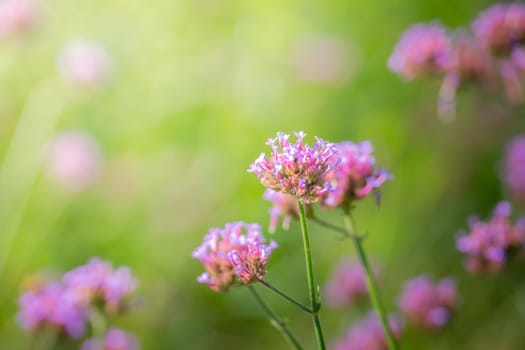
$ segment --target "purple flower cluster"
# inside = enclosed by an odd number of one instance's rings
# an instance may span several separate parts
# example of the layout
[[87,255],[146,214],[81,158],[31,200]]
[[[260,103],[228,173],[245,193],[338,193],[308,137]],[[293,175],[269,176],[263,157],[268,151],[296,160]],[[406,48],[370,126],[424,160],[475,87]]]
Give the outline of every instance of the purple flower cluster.
[[365,141],[357,144],[350,142],[343,142],[335,145],[335,157],[338,159],[337,166],[328,173],[325,178],[332,189],[323,195],[323,205],[327,207],[340,207],[347,208],[352,201],[361,199],[367,196],[373,191],[378,190],[384,182],[393,177],[387,171],[375,167],[375,159],[372,154],[373,150],[372,143]]
[[249,167],[248,171],[256,174],[266,188],[292,195],[306,204],[314,203],[320,200],[323,194],[329,190],[329,186],[325,179],[326,174],[335,167],[334,145],[317,137],[313,147],[303,144],[304,132],[295,132],[297,139],[294,144],[289,141],[290,135],[278,132],[276,138],[268,140],[267,144],[272,147],[272,152],[269,157],[264,153]]
[[107,331],[105,335],[103,340],[98,340],[94,338],[91,338],[84,341],[80,349],[81,350],[139,350],[140,348],[138,340],[135,336],[117,328],[112,328]]
[[[382,327],[379,319],[374,312],[370,312],[366,317],[356,322],[350,330],[339,340],[333,346],[334,350],[387,350],[388,348]],[[398,317],[391,315],[388,319],[389,325],[393,333],[395,338],[399,339],[403,329],[403,323]]]
[[45,327],[54,327],[68,336],[74,338],[78,338],[84,335],[89,312],[92,307],[103,305],[105,312],[114,313],[123,311],[126,306],[124,299],[136,289],[137,283],[128,268],[124,267],[113,269],[109,263],[93,257],[87,264],[74,269],[64,275],[61,281],[53,281],[23,293],[19,300],[19,311],[17,319],[21,327],[26,330],[37,331]]
[[243,222],[226,223],[225,228],[212,228],[204,238],[203,243],[193,251],[192,256],[202,262],[206,271],[197,278],[198,282],[208,284],[213,291],[227,291],[229,287],[236,283],[236,277],[246,284],[250,284],[262,279],[266,272],[266,266],[269,255],[277,245],[272,241],[267,245],[258,224],[247,224]]
[[520,219],[513,225],[510,219],[511,211],[511,205],[507,202],[499,202],[494,210],[492,218],[487,222],[481,221],[478,217],[473,217],[469,220],[470,232],[461,232],[457,240],[456,244],[459,251],[466,254],[465,267],[469,272],[476,273],[491,272],[500,271],[506,264],[513,253],[522,249],[524,244],[525,236],[525,217]]
[[279,217],[283,216],[282,225],[283,229],[287,230],[289,227],[292,220],[299,217],[299,209],[297,201],[295,197],[289,194],[278,192],[271,189],[267,189],[264,194],[263,198],[273,203],[273,205],[269,212],[270,214],[270,219],[269,232],[272,233],[276,230],[278,223]]
[[424,328],[435,330],[440,329],[446,325],[450,320],[455,309],[458,301],[456,284],[454,280],[447,278],[443,279],[438,282],[434,282],[429,276],[423,275],[410,280],[406,282],[398,301],[400,310],[407,319],[415,324]]
[[[326,302],[329,307],[336,308],[340,308],[348,305],[368,295],[368,286],[367,288],[365,273],[361,265],[357,262],[347,258],[343,258],[333,269],[330,280],[325,287]],[[379,274],[376,268],[374,272],[376,280],[377,280]]]
[[504,180],[511,193],[514,198],[522,202],[525,202],[525,136],[517,136],[508,143],[504,160]]

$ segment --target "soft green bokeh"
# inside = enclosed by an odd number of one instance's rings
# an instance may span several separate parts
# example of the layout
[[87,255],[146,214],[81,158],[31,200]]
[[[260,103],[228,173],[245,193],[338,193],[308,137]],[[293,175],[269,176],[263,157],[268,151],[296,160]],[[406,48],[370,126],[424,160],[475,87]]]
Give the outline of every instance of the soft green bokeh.
[[[462,307],[448,329],[441,333],[426,334],[410,329],[403,339],[403,349],[522,349],[525,335],[522,330],[525,319],[524,269],[517,265],[510,273],[484,278],[468,276],[461,267],[461,256],[455,249],[455,233],[466,225],[468,214],[479,213],[486,218],[495,203],[506,196],[498,174],[505,141],[525,130],[522,108],[508,108],[500,97],[473,90],[461,91],[456,122],[444,125],[436,119],[435,106],[438,83],[425,81],[406,83],[387,70],[386,61],[401,32],[411,24],[438,18],[447,26],[466,26],[489,1],[275,1],[54,0],[41,2],[43,16],[35,34],[0,44],[0,160],[7,175],[0,183],[0,233],[14,237],[0,283],[0,349],[27,349],[28,339],[15,323],[16,301],[25,277],[41,272],[62,273],[95,255],[132,268],[139,280],[142,307],[123,317],[118,323],[139,336],[143,349],[286,349],[286,344],[270,325],[247,291],[237,288],[226,294],[216,294],[194,280],[203,268],[190,255],[209,228],[240,220],[267,225],[269,203],[262,200],[263,189],[254,175],[246,172],[248,166],[267,146],[263,143],[278,131],[304,130],[312,142],[314,134],[332,141],[372,140],[379,164],[394,173],[395,180],[385,185],[381,210],[369,199],[360,203],[355,215],[360,228],[370,233],[366,245],[373,259],[385,267],[381,295],[391,311],[404,281],[420,273],[457,277],[462,296]],[[75,195],[65,192],[39,170],[43,147],[55,130],[84,130],[99,140],[105,160],[104,171],[91,189]],[[104,45],[113,57],[114,77],[108,89],[82,97],[60,82],[55,67],[57,54],[68,41],[78,38],[92,39]],[[342,44],[346,76],[333,84],[303,81],[294,67],[295,51],[305,37],[332,37]],[[273,238],[281,244],[270,260],[267,279],[305,302],[307,294],[301,239],[296,221],[288,232],[278,231]],[[312,246],[318,283],[325,283],[332,266],[341,256],[354,254],[351,244],[312,224]],[[262,291],[277,311],[287,318],[309,350],[315,345],[310,318],[274,296]],[[322,318],[328,339],[336,339],[367,306],[339,311],[323,309]],[[15,130],[19,138],[16,157],[9,160],[6,155],[14,149]],[[36,101],[23,129],[20,116],[27,115],[29,101]],[[326,217],[340,224],[338,214],[322,213]]]

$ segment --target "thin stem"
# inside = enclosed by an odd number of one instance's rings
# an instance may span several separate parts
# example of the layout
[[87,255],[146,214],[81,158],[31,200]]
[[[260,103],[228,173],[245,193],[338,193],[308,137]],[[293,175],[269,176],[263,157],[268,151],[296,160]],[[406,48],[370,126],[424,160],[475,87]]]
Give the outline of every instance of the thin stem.
[[89,320],[91,324],[92,332],[95,339],[103,341],[106,331],[107,326],[106,317],[97,309],[93,307],[89,312]]
[[320,304],[317,298],[317,293],[314,279],[309,237],[308,229],[306,219],[305,209],[303,203],[299,200],[298,202],[299,206],[301,230],[302,230],[307,275],[309,294],[310,301],[312,310],[313,310],[312,317],[319,349],[323,350],[326,349],[319,316]]
[[261,307],[267,315],[271,322],[274,327],[282,333],[282,334],[294,349],[302,350],[302,346],[300,345],[298,341],[288,328],[285,322],[279,318],[265,302],[257,292],[253,286],[248,286],[248,288],[251,292]]
[[399,350],[399,347],[390,328],[384,307],[380,299],[377,286],[362,243],[363,237],[356,235],[353,222],[350,212],[346,212],[344,217],[349,236],[351,237],[359,257],[361,263],[365,271],[365,276],[372,304],[376,311],[380,320],[387,342],[389,350]]
[[323,227],[330,229],[337,232],[341,234],[346,238],[348,237],[348,233],[346,229],[343,228],[323,220],[315,216],[311,217],[311,219],[318,224]]
[[33,340],[30,345],[30,350],[49,350],[54,349],[57,344],[58,334],[57,330],[51,327],[45,327],[39,331]]
[[300,308],[304,311],[311,314],[313,313],[312,309],[311,309],[299,302],[294,299],[264,280],[259,280],[259,281],[262,285],[276,293],[292,303]]

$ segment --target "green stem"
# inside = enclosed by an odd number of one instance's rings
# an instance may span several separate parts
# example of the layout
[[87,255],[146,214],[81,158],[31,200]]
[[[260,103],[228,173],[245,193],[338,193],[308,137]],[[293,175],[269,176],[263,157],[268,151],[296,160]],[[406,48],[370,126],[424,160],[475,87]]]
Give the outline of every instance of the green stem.
[[320,350],[326,349],[324,338],[319,317],[320,304],[317,298],[317,293],[314,278],[312,261],[308,229],[306,219],[305,209],[303,203],[299,200],[300,221],[303,238],[307,276],[310,302],[313,311],[312,316],[313,321],[318,345]]
[[313,313],[312,309],[311,309],[299,302],[294,299],[278,289],[269,283],[263,280],[259,280],[259,281],[262,285],[276,293],[292,303],[300,308],[304,311],[311,314]]
[[103,342],[105,335],[107,326],[106,317],[97,309],[94,307],[89,310],[89,321],[91,325],[93,336],[94,338]]
[[380,299],[377,286],[372,270],[370,266],[362,243],[363,237],[356,234],[351,214],[347,212],[344,217],[345,224],[349,235],[353,242],[359,257],[361,263],[365,271],[365,276],[372,304],[376,311],[380,320],[387,342],[389,350],[399,350],[399,347],[391,330],[388,321],[385,309]]
[[330,229],[337,232],[341,234],[346,238],[348,237],[348,233],[346,229],[343,228],[323,220],[314,216],[310,218],[313,220],[312,221],[323,227]]
[[298,341],[288,328],[285,322],[278,317],[272,310],[264,301],[259,294],[258,294],[253,286],[248,285],[248,288],[251,292],[261,307],[267,315],[271,322],[274,327],[281,332],[281,333],[286,339],[290,343],[291,347],[298,350],[302,350],[302,346],[300,345]]

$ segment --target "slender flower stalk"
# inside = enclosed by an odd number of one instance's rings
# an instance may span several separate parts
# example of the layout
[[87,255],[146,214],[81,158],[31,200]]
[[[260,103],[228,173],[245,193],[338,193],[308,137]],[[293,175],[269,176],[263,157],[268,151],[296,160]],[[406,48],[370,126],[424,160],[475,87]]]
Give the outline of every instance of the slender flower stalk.
[[303,349],[296,338],[291,332],[284,321],[280,319],[278,315],[268,306],[255,289],[252,285],[247,285],[248,288],[268,317],[270,319],[273,326],[282,333],[282,334],[294,349],[301,350]]
[[348,231],[348,235],[352,240],[356,249],[360,261],[365,271],[365,276],[372,304],[378,315],[385,335],[389,350],[399,350],[399,347],[396,341],[393,333],[388,323],[387,315],[380,299],[377,286],[374,277],[373,272],[370,266],[362,243],[363,237],[356,234],[353,222],[352,217],[349,211],[346,211],[344,217],[345,225]]
[[343,238],[350,238],[346,229],[338,226],[319,218],[315,216],[312,216],[311,219],[313,221],[319,225],[326,228],[330,229],[343,235]]
[[300,308],[304,311],[311,314],[313,313],[313,310],[308,307],[297,301],[269,283],[261,279],[261,280],[258,281],[264,286],[279,295],[292,303]]
[[310,303],[313,311],[312,316],[318,344],[320,350],[324,350],[326,347],[319,317],[320,304],[317,298],[317,293],[314,279],[312,262],[308,230],[304,205],[300,200],[298,200],[300,217],[301,230],[302,230],[305,255],[306,268],[308,283]]

